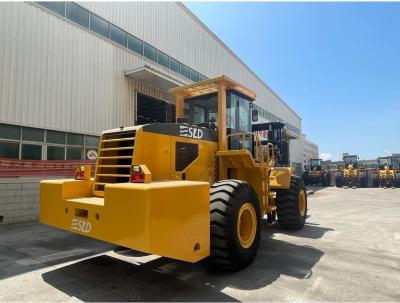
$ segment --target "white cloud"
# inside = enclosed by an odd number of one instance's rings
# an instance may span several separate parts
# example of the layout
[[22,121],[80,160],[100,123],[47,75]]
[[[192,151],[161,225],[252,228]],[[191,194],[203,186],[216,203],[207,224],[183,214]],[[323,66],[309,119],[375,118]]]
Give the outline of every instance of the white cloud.
[[332,160],[333,158],[333,154],[329,153],[320,153],[320,157],[323,161]]

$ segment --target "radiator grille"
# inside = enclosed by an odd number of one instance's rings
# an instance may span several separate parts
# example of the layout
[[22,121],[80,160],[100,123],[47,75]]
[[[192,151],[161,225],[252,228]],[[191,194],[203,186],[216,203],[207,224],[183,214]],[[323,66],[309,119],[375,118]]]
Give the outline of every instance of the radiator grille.
[[101,140],[97,162],[94,185],[93,191],[95,195],[104,196],[104,188],[106,184],[129,182],[130,177],[130,173],[133,157],[135,138],[135,131],[116,132],[115,133],[105,134],[101,135]]

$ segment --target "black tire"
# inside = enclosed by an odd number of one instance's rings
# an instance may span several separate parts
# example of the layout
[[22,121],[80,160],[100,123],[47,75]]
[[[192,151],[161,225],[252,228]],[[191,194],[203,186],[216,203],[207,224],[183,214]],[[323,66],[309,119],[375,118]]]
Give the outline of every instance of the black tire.
[[365,188],[367,187],[367,183],[368,179],[367,178],[367,174],[364,172],[360,172],[358,180],[359,186],[361,188]]
[[337,187],[342,187],[343,185],[343,183],[342,174],[336,174],[335,179],[336,188]]
[[395,186],[395,178],[390,177],[388,181],[388,184],[390,188],[396,187]]
[[328,182],[328,186],[327,184],[328,187],[331,186],[331,174],[329,171],[327,174]]
[[379,176],[377,174],[373,174],[372,177],[372,187],[377,188],[379,187]]
[[344,187],[348,187],[352,184],[349,182],[351,181],[350,177],[343,177],[343,181],[342,182],[344,183],[342,183]]
[[[300,177],[296,176],[292,176],[291,179],[290,189],[283,189],[277,190],[276,200],[278,221],[280,225],[283,229],[294,230],[298,230],[302,229],[305,223],[306,218],[307,214],[307,200],[306,189],[303,181]],[[302,191],[304,192],[305,206],[305,210],[303,214],[301,214],[300,209],[300,195]]]
[[323,174],[321,177],[321,185],[325,187],[328,186],[328,178],[327,174]]
[[305,185],[308,186],[309,184],[308,172],[304,172],[302,175],[302,178]]
[[[238,270],[250,264],[254,259],[257,253],[260,239],[261,221],[261,211],[257,195],[253,189],[248,183],[238,180],[224,180],[216,183],[211,186],[210,197],[210,252],[209,263],[214,267],[225,270]],[[237,224],[239,211],[245,203],[250,203],[254,207],[257,219],[255,237],[250,247],[244,248],[239,241],[237,231]]]
[[396,174],[395,179],[396,187],[400,188],[400,172]]

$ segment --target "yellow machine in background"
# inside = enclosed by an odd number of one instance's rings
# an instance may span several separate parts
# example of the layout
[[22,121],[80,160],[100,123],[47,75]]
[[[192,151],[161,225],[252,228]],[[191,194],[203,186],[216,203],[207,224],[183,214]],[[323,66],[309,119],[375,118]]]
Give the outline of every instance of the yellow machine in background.
[[395,188],[396,186],[400,187],[400,174],[396,172],[395,166],[394,168],[393,163],[392,157],[378,157],[378,169],[373,172],[372,177],[372,186],[374,187]]
[[364,188],[368,186],[368,178],[367,169],[359,167],[358,159],[358,155],[348,155],[343,157],[344,163],[344,167],[336,174],[335,178],[336,186],[338,187],[342,187],[346,188],[350,187],[354,188],[359,187]]
[[310,185],[310,186],[314,185],[315,186],[330,186],[331,182],[331,173],[324,166],[322,159],[310,159],[310,163],[309,166],[306,171],[303,172],[302,177],[303,180],[306,186]]
[[45,180],[41,182],[40,222],[59,228],[144,252],[195,263],[207,257],[214,266],[227,269],[239,269],[250,263],[256,255],[260,239],[261,221],[264,215],[277,220],[283,229],[301,229],[305,222],[307,211],[307,197],[302,179],[293,175],[293,167],[275,167],[274,146],[268,142],[264,146],[252,129],[252,116],[256,120],[257,112],[251,109],[255,94],[227,77],[223,76],[170,90],[176,97],[176,111],[177,123],[159,123],[108,130],[101,134],[99,151],[94,178],[89,178],[86,167],[79,167],[74,180]]

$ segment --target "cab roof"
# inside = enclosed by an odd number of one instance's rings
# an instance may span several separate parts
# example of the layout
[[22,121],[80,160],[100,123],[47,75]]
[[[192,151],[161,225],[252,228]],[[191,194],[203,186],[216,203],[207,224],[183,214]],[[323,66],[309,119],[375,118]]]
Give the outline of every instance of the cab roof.
[[169,89],[170,94],[178,95],[182,95],[186,98],[189,98],[218,92],[218,86],[221,85],[225,86],[226,90],[232,89],[239,92],[247,97],[253,102],[256,98],[256,94],[252,91],[236,82],[228,77],[224,75],[219,77],[198,82],[187,85]]

